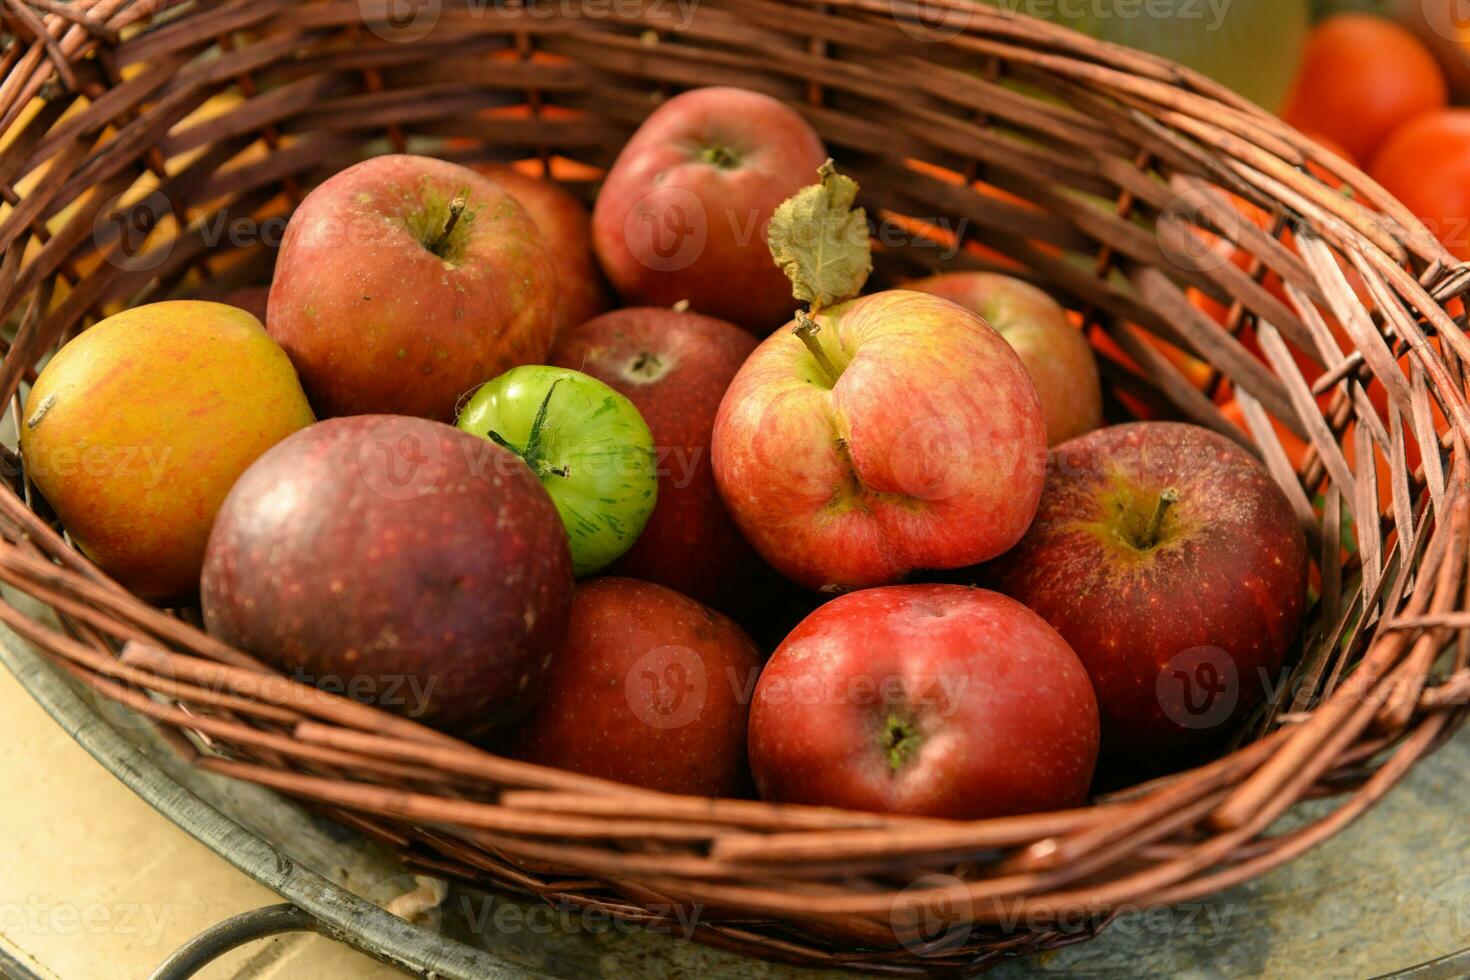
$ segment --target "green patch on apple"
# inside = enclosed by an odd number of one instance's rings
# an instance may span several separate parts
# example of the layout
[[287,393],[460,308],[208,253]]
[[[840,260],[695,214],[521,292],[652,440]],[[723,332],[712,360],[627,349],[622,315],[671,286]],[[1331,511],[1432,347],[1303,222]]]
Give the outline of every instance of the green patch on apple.
[[579,371],[542,365],[528,365],[513,369],[477,388],[458,416],[457,426],[511,451],[528,465],[549,492],[568,534],[575,573],[583,577],[601,570],[630,549],[648,521],[657,500],[657,456],[650,431],[633,402],[605,384]]

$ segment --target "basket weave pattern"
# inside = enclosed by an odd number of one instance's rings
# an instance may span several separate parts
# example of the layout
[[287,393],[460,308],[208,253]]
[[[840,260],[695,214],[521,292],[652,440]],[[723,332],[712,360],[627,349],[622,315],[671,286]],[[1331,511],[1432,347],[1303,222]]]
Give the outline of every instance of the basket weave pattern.
[[[1222,759],[1073,811],[964,823],[664,795],[501,759],[377,709],[299,684],[121,589],[67,543],[18,469],[0,490],[0,581],[54,609],[61,629],[5,601],[0,618],[99,695],[148,716],[200,768],[277,788],[398,849],[426,873],[470,879],[655,923],[674,905],[701,906],[698,939],[771,959],[903,974],[970,971],[1001,958],[1086,938],[1117,906],[1180,902],[1228,887],[1291,859],[1360,815],[1463,721],[1470,692],[1466,560],[1470,529],[1464,297],[1470,273],[1371,180],[1239,97],[1175,65],[965,0],[928,0],[925,20],[903,0],[717,0],[419,5],[433,29],[372,2],[81,0],[67,5],[20,1],[0,6],[16,42],[0,53],[0,316],[7,324],[0,390],[15,416],[39,360],[117,307],[188,293],[210,297],[267,278],[274,256],[268,241],[218,241],[216,217],[282,220],[313,185],[367,153],[406,149],[468,162],[541,158],[583,197],[657,99],[695,85],[730,84],[767,92],[800,108],[863,190],[861,204],[911,233],[877,249],[878,278],[889,282],[943,268],[997,268],[1041,282],[1075,311],[1097,347],[1111,400],[1218,429],[1253,449],[1288,493],[1315,552],[1321,589],[1290,676]],[[1338,795],[1337,808],[1284,834],[1267,832],[1298,800]],[[131,248],[138,187],[163,204],[144,251]],[[939,907],[976,926],[932,937],[923,914]],[[1222,415],[1215,396],[1228,384],[1241,406],[1248,434]],[[1204,373],[1187,371],[1149,336],[1204,361]],[[1095,913],[1082,931],[1060,923],[1074,909]],[[1302,352],[1327,372],[1309,383],[1297,358]],[[1199,295],[1221,304],[1224,324],[1201,311]],[[227,110],[190,115],[224,92]],[[1242,220],[1235,199],[1257,207],[1263,220]],[[1295,466],[1283,442],[1306,442]]]

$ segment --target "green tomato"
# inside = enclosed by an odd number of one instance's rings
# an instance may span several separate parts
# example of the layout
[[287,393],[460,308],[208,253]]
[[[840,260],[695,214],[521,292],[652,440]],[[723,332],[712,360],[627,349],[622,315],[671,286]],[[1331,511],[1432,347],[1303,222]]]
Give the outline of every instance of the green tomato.
[[628,399],[604,383],[578,371],[531,364],[513,369],[479,387],[459,414],[458,428],[491,440],[521,457],[547,488],[568,533],[575,572],[580,576],[598,571],[626,552],[638,538],[655,506],[657,494],[657,458],[651,434],[639,411]]

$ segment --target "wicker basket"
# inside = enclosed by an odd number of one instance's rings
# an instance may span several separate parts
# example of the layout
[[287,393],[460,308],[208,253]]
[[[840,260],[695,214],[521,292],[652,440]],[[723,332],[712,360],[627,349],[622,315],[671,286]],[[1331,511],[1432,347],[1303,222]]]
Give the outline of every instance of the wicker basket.
[[[13,0],[0,7],[14,42],[0,54],[0,316],[10,325],[0,384],[14,412],[38,361],[72,334],[121,306],[186,293],[213,297],[268,277],[271,238],[219,241],[220,214],[269,229],[317,182],[365,154],[405,148],[461,160],[540,159],[585,197],[629,134],[662,97],[691,85],[731,84],[769,92],[799,107],[863,187],[863,204],[910,233],[879,248],[878,275],[888,281],[941,267],[1002,269],[1042,282],[1069,305],[1099,350],[1112,413],[1181,417],[1226,433],[1256,451],[1289,494],[1316,552],[1318,593],[1291,675],[1221,760],[1066,812],[962,823],[656,794],[501,759],[373,708],[294,683],[201,633],[189,612],[166,613],[126,593],[68,545],[21,477],[0,488],[0,580],[56,609],[65,633],[0,603],[0,618],[91,689],[152,718],[199,767],[291,793],[403,851],[415,867],[658,923],[676,906],[700,906],[698,939],[771,959],[903,974],[963,972],[1091,935],[1120,907],[1179,902],[1235,884],[1290,859],[1359,816],[1463,721],[1469,685],[1466,556],[1470,525],[1464,315],[1470,273],[1368,178],[1229,91],[1171,64],[966,0],[643,0],[459,3],[118,0]],[[1268,829],[1299,800],[1339,794],[1337,808],[1273,837]],[[1234,393],[1244,428],[1221,414],[1224,390]]]

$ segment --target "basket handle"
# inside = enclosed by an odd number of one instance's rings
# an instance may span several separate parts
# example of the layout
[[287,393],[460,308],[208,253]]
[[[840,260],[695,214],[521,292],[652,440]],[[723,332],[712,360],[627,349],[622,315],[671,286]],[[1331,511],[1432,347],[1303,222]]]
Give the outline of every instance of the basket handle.
[[220,956],[251,941],[290,932],[320,932],[320,922],[313,916],[288,902],[250,910],[220,922],[200,933],[175,951],[150,975],[149,980],[187,980]]

